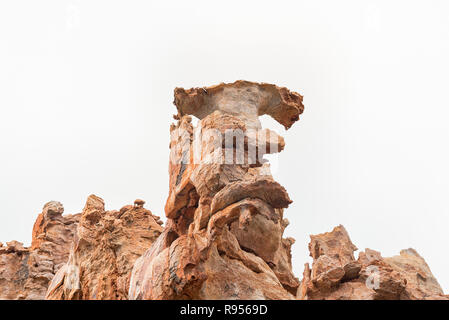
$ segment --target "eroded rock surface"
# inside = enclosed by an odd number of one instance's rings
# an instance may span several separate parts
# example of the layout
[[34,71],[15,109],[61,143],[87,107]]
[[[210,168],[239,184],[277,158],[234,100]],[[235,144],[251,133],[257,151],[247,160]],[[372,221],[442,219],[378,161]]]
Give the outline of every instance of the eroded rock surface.
[[62,215],[64,210],[62,204],[58,202],[53,201],[48,203],[44,206],[43,211],[38,217],[34,225],[32,235],[32,244],[30,248],[24,248],[20,242],[14,241],[8,242],[6,246],[0,246],[0,299],[20,299],[39,300],[44,299],[48,285],[62,265],[67,261],[71,244],[77,225],[79,219],[79,215]]
[[[399,256],[384,259],[378,251],[367,249],[354,258],[356,249],[343,225],[330,232],[311,236],[309,247],[313,265],[306,264],[301,283],[292,272],[291,249],[295,239],[282,237],[289,221],[284,216],[284,211],[292,202],[285,188],[274,180],[264,155],[278,153],[285,149],[285,139],[272,130],[262,128],[258,116],[268,114],[288,129],[297,121],[304,108],[301,95],[271,84],[239,81],[205,88],[175,89],[176,121],[170,128],[169,195],[165,205],[167,221],[164,229],[159,218],[144,208],[145,201],[138,199],[117,211],[105,211],[104,200],[94,195],[90,195],[81,214],[63,216],[63,206],[57,202],[48,202],[34,225],[32,245],[28,249],[15,240],[0,246],[0,299],[50,299],[54,300],[193,299],[308,299],[312,300],[447,299],[423,258],[413,249],[402,250]],[[192,115],[200,120],[195,128],[192,123]]]
[[343,226],[337,226],[332,232],[311,236],[309,247],[310,254],[313,259],[312,268],[306,263],[301,285],[298,291],[298,299],[321,300],[402,300],[447,299],[423,258],[413,249],[402,250],[400,255],[390,258],[383,258],[379,252],[370,249],[360,252],[358,259],[354,259],[354,253],[357,249],[351,241],[347,232]]
[[[263,154],[282,151],[285,144],[282,138],[270,130],[262,130],[257,116],[268,114],[289,129],[303,111],[302,98],[299,94],[272,85],[238,81],[232,84],[222,84],[214,87],[185,90],[180,88],[175,89],[175,104],[178,108],[177,123],[171,126],[170,189],[165,209],[168,222],[161,236],[145,254],[137,260],[132,273],[129,295],[130,299],[294,299],[300,281],[292,274],[290,248],[295,241],[291,238],[283,239],[282,235],[287,224],[283,210],[292,202],[284,188],[272,178],[268,165],[264,163]],[[190,114],[200,118],[197,128],[192,127]]]
[[105,211],[104,200],[92,194],[88,199],[82,213],[70,252],[69,258],[56,275],[48,288],[46,298],[60,300],[93,300],[97,299],[108,300],[122,300],[127,299],[130,273],[135,260],[145,252],[162,232],[161,221],[148,210],[143,207],[145,202],[139,199],[132,205],[125,206],[119,211]]
[[178,109],[179,118],[185,115],[192,115],[202,119],[208,116],[215,111],[218,110],[242,120],[250,127],[261,128],[260,123],[257,117],[265,114],[269,115],[283,125],[287,129],[291,127],[299,118],[304,109],[302,102],[303,98],[299,93],[289,91],[287,88],[265,83],[258,83],[240,80],[233,83],[226,84],[224,83],[218,85],[205,88],[194,88],[186,90],[182,88],[175,88],[175,98],[174,102]]

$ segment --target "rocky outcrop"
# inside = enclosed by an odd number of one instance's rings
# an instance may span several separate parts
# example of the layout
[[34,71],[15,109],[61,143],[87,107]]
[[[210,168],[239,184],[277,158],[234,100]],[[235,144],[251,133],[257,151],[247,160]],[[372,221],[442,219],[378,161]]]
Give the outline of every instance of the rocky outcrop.
[[226,84],[222,83],[218,85],[205,88],[194,88],[187,90],[180,88],[176,88],[174,94],[175,98],[174,103],[178,110],[178,116],[191,115],[195,116],[201,120],[217,110],[236,117],[244,121],[248,127],[260,128],[259,116],[267,114],[283,125],[287,129],[291,127],[299,118],[304,109],[302,102],[303,98],[299,93],[289,91],[287,88],[277,86],[272,84],[251,82],[240,80],[233,83]]
[[384,259],[379,252],[370,249],[360,252],[358,259],[354,259],[354,253],[357,249],[351,241],[347,232],[343,226],[337,226],[332,232],[311,236],[309,247],[310,255],[313,259],[312,268],[306,263],[301,285],[298,291],[298,298],[312,300],[402,300],[449,299],[448,296],[444,296],[443,291],[424,260],[414,249],[402,250],[399,256]]
[[[130,299],[294,299],[300,281],[292,274],[290,249],[294,239],[284,239],[282,235],[288,223],[283,211],[291,202],[286,190],[272,178],[268,165],[263,158],[263,154],[280,152],[284,147],[284,140],[275,133],[261,128],[258,115],[268,114],[289,129],[303,111],[302,98],[299,94],[272,85],[239,81],[232,84],[223,84],[209,88],[175,89],[175,103],[179,113],[174,117],[179,121],[171,126],[170,187],[165,210],[168,219],[166,227],[160,237],[144,255],[136,261],[132,274],[129,292]],[[200,118],[197,128],[192,126],[190,114]]]
[[64,210],[62,204],[58,202],[53,201],[48,203],[44,206],[43,211],[38,217],[34,225],[32,235],[32,244],[30,248],[24,248],[22,244],[16,241],[8,242],[6,247],[0,245],[0,299],[22,299],[39,300],[44,298],[49,283],[60,268],[67,261],[70,247],[79,218],[79,215],[62,215]]
[[[177,111],[170,133],[169,193],[165,206],[166,224],[163,229],[161,220],[144,207],[145,201],[138,199],[118,210],[106,211],[104,201],[95,195],[89,196],[81,214],[63,216],[63,206],[58,202],[46,203],[34,226],[32,245],[28,249],[16,240],[0,246],[0,299],[103,300],[239,299],[314,300],[416,300],[435,299],[448,300],[423,258],[413,249],[402,250],[399,256],[384,259],[378,251],[367,249],[355,257],[356,249],[343,225],[336,227],[333,231],[311,236],[309,249],[313,262],[305,265],[301,283],[292,272],[291,248],[295,240],[282,237],[289,223],[283,212],[293,202],[285,188],[273,179],[265,155],[280,153],[285,147],[285,139],[272,130],[262,128],[258,116],[269,115],[288,129],[297,121],[304,108],[301,95],[271,84],[237,81],[205,88],[175,89],[174,101]],[[195,127],[192,123],[192,115],[200,120]]]
[[70,252],[68,261],[58,272],[49,286],[46,296],[47,299],[58,300],[122,300],[127,299],[130,272],[135,261],[155,241],[162,231],[162,223],[159,218],[143,207],[145,201],[137,199],[133,205],[124,206],[120,211],[105,211],[104,200],[92,194],[88,199],[82,213]]
[[7,242],[6,246],[2,245],[0,248],[0,300],[5,299],[11,300],[22,299],[26,299],[28,295],[24,290],[25,284],[28,278],[29,272],[28,262],[30,253],[28,248],[23,248],[23,244],[16,241]]

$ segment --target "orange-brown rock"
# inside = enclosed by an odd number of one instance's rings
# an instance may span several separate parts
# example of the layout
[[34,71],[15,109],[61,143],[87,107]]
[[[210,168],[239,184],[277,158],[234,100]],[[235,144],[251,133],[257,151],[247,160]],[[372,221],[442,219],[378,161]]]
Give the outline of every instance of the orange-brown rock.
[[343,226],[337,226],[332,232],[311,236],[311,241],[309,245],[310,254],[313,259],[312,268],[306,263],[301,285],[298,291],[298,298],[312,300],[398,300],[447,299],[423,258],[413,249],[402,250],[400,255],[390,258],[383,258],[379,252],[369,249],[359,253],[359,257],[356,261],[353,254],[357,249],[351,241],[347,232]]
[[[283,217],[283,208],[287,208],[291,201],[285,189],[272,178],[269,168],[262,157],[267,153],[280,152],[285,146],[284,140],[275,133],[262,129],[258,119],[258,115],[269,114],[288,129],[303,111],[302,98],[299,94],[272,85],[238,81],[232,84],[222,84],[214,87],[184,90],[180,88],[175,89],[175,104],[178,108],[177,123],[171,126],[171,152],[169,168],[170,176],[169,196],[165,208],[168,221],[164,232],[148,251],[136,261],[132,274],[129,292],[130,299],[294,299],[300,281],[292,274],[290,249],[294,239],[281,237],[288,222]],[[190,115],[197,116],[200,120],[197,127],[193,127]]]
[[[57,202],[48,202],[34,224],[30,249],[15,241],[0,245],[0,299],[107,300],[140,299],[146,300],[185,299],[368,300],[420,300],[431,299],[448,300],[423,258],[413,249],[402,250],[398,256],[385,258],[377,251],[367,249],[355,257],[356,249],[343,225],[329,232],[311,236],[309,247],[312,264],[306,264],[301,282],[293,275],[291,249],[295,239],[282,237],[289,221],[284,218],[284,211],[292,202],[285,188],[273,179],[269,165],[263,155],[278,153],[285,149],[285,139],[272,130],[262,128],[259,116],[270,115],[287,129],[295,123],[304,109],[302,95],[271,84],[238,81],[205,88],[175,89],[174,101],[177,111],[170,133],[169,193],[165,206],[167,221],[165,229],[160,218],[144,208],[145,200],[138,199],[116,211],[105,211],[104,200],[94,195],[89,196],[81,214],[63,216],[63,206]],[[193,126],[192,115],[200,120]]]
[[226,84],[224,83],[218,85],[205,88],[194,88],[187,90],[180,88],[175,88],[175,98],[174,102],[178,109],[178,116],[193,115],[202,119],[217,110],[236,116],[260,127],[258,116],[268,114],[288,129],[299,119],[299,115],[303,112],[304,108],[302,103],[303,97],[299,94],[295,92],[291,92],[286,88],[276,86],[272,84],[260,83],[239,80],[233,83]]
[[399,273],[407,281],[405,290],[401,298],[414,300],[431,299],[440,299],[443,295],[443,291],[438,282],[433,275],[429,267],[423,258],[414,249],[410,248],[409,249],[401,250],[400,255],[388,258],[384,258],[384,260],[394,271]]
[[70,247],[79,218],[79,215],[62,215],[64,210],[61,203],[52,201],[48,203],[44,206],[43,211],[38,217],[34,225],[32,235],[32,246],[29,248],[24,248],[22,244],[16,241],[8,242],[6,247],[0,246],[0,299],[22,299],[39,300],[44,298],[49,283],[60,268],[67,261]]
[[130,272],[135,261],[155,241],[162,231],[158,217],[153,216],[151,212],[143,207],[145,201],[136,199],[135,205],[125,206],[119,211],[105,211],[104,200],[92,194],[88,199],[82,213],[71,250],[68,262],[60,269],[49,286],[46,295],[46,299],[69,300],[81,299],[86,300],[100,299],[105,300],[120,300],[127,299]]
[[30,253],[28,248],[23,248],[22,244],[8,242],[6,246],[1,245],[0,250],[0,300],[8,300],[25,299],[27,298],[27,294],[24,289],[26,281],[28,280],[29,269],[28,262]]

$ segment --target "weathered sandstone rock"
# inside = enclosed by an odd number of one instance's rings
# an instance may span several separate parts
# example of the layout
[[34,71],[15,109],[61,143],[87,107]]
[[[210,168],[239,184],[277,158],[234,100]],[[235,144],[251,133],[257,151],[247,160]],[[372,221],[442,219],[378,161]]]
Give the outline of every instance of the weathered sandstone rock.
[[423,258],[414,249],[410,248],[405,250],[401,250],[400,255],[389,258],[384,258],[384,260],[392,269],[400,274],[407,282],[404,294],[401,298],[416,300],[441,298],[443,291],[438,282],[433,275],[429,267]]
[[6,247],[0,245],[0,299],[24,299],[37,300],[44,299],[48,285],[56,273],[67,260],[70,247],[79,218],[79,215],[62,215],[64,210],[61,203],[52,201],[48,203],[44,206],[43,211],[38,217],[34,225],[32,235],[32,244],[30,248],[24,248],[22,244],[16,241],[8,242]]
[[125,206],[119,211],[105,211],[103,199],[91,194],[88,199],[82,213],[70,252],[69,260],[58,272],[49,286],[46,297],[48,299],[53,299],[73,300],[77,299],[88,300],[98,299],[107,300],[120,300],[127,299],[130,272],[135,261],[157,238],[162,231],[161,223],[159,217],[153,216],[151,212],[143,207],[145,202],[139,199],[135,201],[134,205]]
[[[261,127],[259,116],[268,114],[288,129],[297,121],[304,108],[301,95],[271,84],[237,81],[206,88],[175,89],[176,122],[170,128],[169,194],[165,206],[167,221],[164,229],[160,218],[144,208],[145,200],[138,199],[118,210],[106,211],[103,199],[90,195],[81,214],[63,216],[63,206],[58,202],[48,202],[34,224],[30,249],[15,241],[0,245],[0,299],[103,300],[211,299],[342,300],[420,300],[431,299],[448,300],[423,258],[413,249],[402,250],[398,256],[385,258],[377,251],[367,249],[355,257],[356,249],[343,225],[330,232],[311,236],[309,247],[312,264],[306,264],[301,282],[293,275],[291,249],[295,239],[282,237],[289,222],[284,216],[284,211],[292,202],[285,188],[273,179],[265,155],[278,153],[285,149],[285,139],[275,132]],[[192,123],[192,115],[200,119],[195,127]]]
[[[269,114],[288,129],[298,119],[303,110],[302,98],[299,94],[272,85],[238,81],[231,84],[222,84],[214,87],[185,90],[180,88],[175,89],[175,104],[178,109],[178,123],[171,126],[171,152],[169,168],[170,178],[169,195],[165,208],[168,220],[165,230],[149,250],[136,261],[132,274],[129,292],[130,299],[294,299],[300,281],[292,274],[290,248],[295,240],[281,238],[288,223],[283,217],[283,208],[287,208],[291,201],[285,189],[273,180],[268,166],[263,158],[263,154],[279,152],[284,148],[284,140],[275,133],[261,128],[258,115]],[[192,126],[190,115],[200,118],[197,128]]]
[[303,112],[304,108],[302,103],[303,97],[295,92],[291,92],[287,89],[270,84],[249,82],[240,80],[233,83],[225,84],[223,83],[218,85],[205,88],[194,88],[187,90],[180,88],[175,88],[175,98],[174,102],[178,109],[178,115],[181,117],[185,115],[193,115],[202,119],[217,110],[236,117],[245,121],[247,125],[259,128],[261,127],[257,116],[268,114],[288,129],[299,119],[299,115]]
[[401,300],[432,299],[447,299],[423,258],[413,249],[403,250],[400,255],[390,258],[383,258],[379,252],[369,249],[359,253],[359,257],[356,261],[353,254],[356,249],[343,226],[337,226],[332,232],[311,236],[311,241],[309,245],[310,254],[313,259],[312,268],[306,263],[301,285],[298,291],[298,299],[321,300]]
[[27,299],[27,294],[24,289],[25,283],[28,278],[28,269],[29,249],[23,249],[16,248],[16,244],[10,242],[5,246],[0,246],[0,299],[6,299],[10,300],[23,299]]

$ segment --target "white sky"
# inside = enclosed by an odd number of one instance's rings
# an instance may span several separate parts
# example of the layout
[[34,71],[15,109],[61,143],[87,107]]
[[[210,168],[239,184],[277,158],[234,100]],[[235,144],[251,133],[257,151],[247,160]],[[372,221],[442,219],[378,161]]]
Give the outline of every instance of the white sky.
[[30,244],[32,225],[45,202],[52,200],[62,201],[68,214],[80,212],[88,195],[93,193],[105,199],[108,209],[117,209],[137,198],[145,199],[149,209],[161,217],[168,192],[169,127],[175,108],[172,104],[174,87],[206,86],[241,79],[274,83],[303,94],[306,108],[301,120],[287,132],[279,130],[286,137],[287,148],[280,156],[275,178],[285,186],[294,202],[285,213],[291,224],[285,233],[297,239],[293,249],[294,272],[302,277],[303,264],[308,261],[308,235],[328,231],[338,224],[344,224],[357,247],[380,250],[384,256],[394,255],[404,248],[413,247],[425,258],[445,291],[449,291],[449,261],[447,257],[449,214],[448,88],[449,61],[449,3],[445,1],[219,1],[126,1],[96,0],[48,1],[0,1],[0,241],[18,240]]

